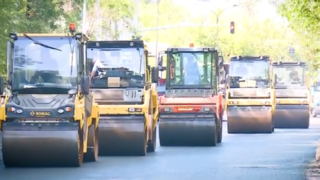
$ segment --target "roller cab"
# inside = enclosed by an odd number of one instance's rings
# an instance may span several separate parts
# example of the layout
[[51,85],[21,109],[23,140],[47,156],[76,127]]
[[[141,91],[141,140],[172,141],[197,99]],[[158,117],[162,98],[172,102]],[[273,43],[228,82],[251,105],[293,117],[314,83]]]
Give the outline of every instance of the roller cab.
[[275,128],[309,128],[310,104],[310,91],[308,87],[308,82],[305,74],[306,68],[306,64],[303,62],[283,62],[279,61],[273,63],[273,73],[275,78],[274,83],[276,94],[276,109],[274,118]]
[[231,58],[230,62],[227,97],[226,100],[226,104],[228,123],[228,133],[273,133],[273,122],[272,117],[274,113],[275,105],[275,100],[274,89],[272,88],[270,70],[271,66],[269,56],[263,56],[257,57],[253,56],[239,56]]
[[165,95],[159,98],[159,137],[161,146],[214,146],[222,141],[222,95],[218,95],[217,87],[218,61],[217,51],[212,48],[190,48],[168,48],[166,52],[168,61],[166,80],[166,86]]
[[[80,76],[82,69],[77,67],[83,65],[84,59],[82,42],[86,40],[85,36],[81,34],[72,35],[42,34],[16,34],[12,33],[7,44],[7,81],[6,91],[2,97],[2,103],[0,107],[0,122],[2,134],[2,144],[3,162],[6,167],[25,167],[34,166],[38,167],[51,166],[71,166],[76,167],[81,165],[84,159],[95,161],[97,160],[97,148],[94,148],[95,142],[95,132],[99,119],[98,112],[93,106],[94,102],[93,95],[89,93],[89,78],[85,76]],[[2,82],[0,89],[4,89]],[[77,86],[81,87],[81,91]]]
[[[157,84],[158,80],[158,68],[152,68],[148,67],[148,52],[142,41],[136,40],[134,41],[92,41],[87,43],[87,69],[88,73],[92,73],[91,84],[91,88],[95,95],[95,100],[98,104],[100,109],[99,138],[99,154],[103,156],[117,155],[134,156],[144,156],[148,152],[154,152],[156,148],[156,125],[158,118],[157,95],[156,87],[151,85],[152,82]],[[100,66],[94,71],[94,64],[96,60],[100,61]]]

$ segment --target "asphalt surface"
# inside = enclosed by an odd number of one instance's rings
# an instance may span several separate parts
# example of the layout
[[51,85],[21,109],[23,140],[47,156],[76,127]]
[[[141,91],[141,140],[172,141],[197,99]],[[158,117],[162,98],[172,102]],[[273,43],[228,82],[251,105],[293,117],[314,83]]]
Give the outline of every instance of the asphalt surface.
[[320,137],[320,118],[316,119],[312,119],[310,129],[303,130],[291,129],[276,129],[274,134],[250,134],[228,135],[226,129],[226,123],[224,123],[224,132],[223,143],[216,147],[160,147],[159,144],[155,153],[149,154],[145,157],[100,157],[98,162],[92,163],[86,163],[80,168],[15,168],[5,168],[0,161],[0,180],[55,180],[59,179],[68,180],[207,180],[211,179],[222,180],[301,180],[305,179],[305,170],[310,161],[314,159],[316,146]]

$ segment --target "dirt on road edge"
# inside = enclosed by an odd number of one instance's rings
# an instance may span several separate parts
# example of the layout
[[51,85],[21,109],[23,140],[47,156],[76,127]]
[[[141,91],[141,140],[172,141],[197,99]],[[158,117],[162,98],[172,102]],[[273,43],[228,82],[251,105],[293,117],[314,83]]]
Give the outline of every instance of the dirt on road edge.
[[319,140],[317,147],[315,156],[315,160],[312,161],[309,165],[306,171],[306,180],[319,180],[320,178],[320,142]]

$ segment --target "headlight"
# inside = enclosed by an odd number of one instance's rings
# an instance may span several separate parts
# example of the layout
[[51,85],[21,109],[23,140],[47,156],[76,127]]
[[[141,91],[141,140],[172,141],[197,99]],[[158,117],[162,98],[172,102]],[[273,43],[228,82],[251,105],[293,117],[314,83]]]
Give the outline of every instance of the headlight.
[[8,110],[10,112],[15,112],[16,110],[16,108],[14,107],[9,107]]
[[71,112],[72,110],[72,108],[70,107],[64,107],[66,108],[61,108],[56,111],[60,114],[61,114],[65,112]]
[[128,112],[142,112],[142,108],[128,108]]
[[173,110],[174,109],[167,107],[162,108],[164,107],[160,108],[160,112],[172,112]]

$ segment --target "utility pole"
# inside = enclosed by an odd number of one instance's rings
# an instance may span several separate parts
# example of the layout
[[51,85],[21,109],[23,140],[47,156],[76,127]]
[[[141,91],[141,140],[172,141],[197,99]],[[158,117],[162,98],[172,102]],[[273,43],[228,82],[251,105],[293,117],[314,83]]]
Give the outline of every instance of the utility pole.
[[[159,31],[157,28],[156,33],[156,50],[155,54],[156,52],[155,56],[156,60],[155,58],[155,68],[158,64],[157,60],[158,62],[158,41]],[[159,13],[160,15],[159,11],[159,8],[160,0],[157,0],[157,27],[159,27]]]
[[83,0],[83,4],[82,15],[82,33],[85,34],[86,34],[86,27],[85,29],[86,25],[86,0]]
[[216,47],[218,51],[219,49],[219,18],[222,13],[223,12],[231,8],[239,6],[235,4],[236,5],[234,5],[231,7],[225,9],[217,13],[213,11],[211,11],[216,17],[216,25],[217,23],[216,32]]
[[139,10],[140,0],[135,0],[136,5],[136,9],[135,22],[135,29],[138,30],[139,28],[139,13],[140,15]]
[[97,9],[97,15],[96,30],[96,34],[95,37],[96,35],[96,40],[99,40],[100,28],[99,24],[100,26],[100,0],[98,0],[96,1]]

